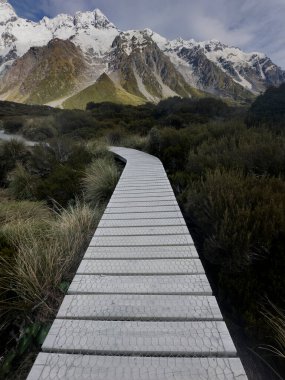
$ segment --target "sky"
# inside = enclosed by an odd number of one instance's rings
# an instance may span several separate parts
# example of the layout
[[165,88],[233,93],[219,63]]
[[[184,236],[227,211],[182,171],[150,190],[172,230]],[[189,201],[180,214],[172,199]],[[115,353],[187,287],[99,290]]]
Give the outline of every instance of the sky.
[[257,51],[265,53],[277,64],[285,70],[285,0],[174,0],[61,0],[9,0],[19,16],[34,20],[39,20],[44,16],[53,17],[60,13],[66,13],[73,14],[77,11],[91,10],[98,8],[121,30],[149,28],[169,39],[180,37],[187,40],[193,38],[198,41],[216,39],[226,44],[239,47],[243,50],[248,52]]

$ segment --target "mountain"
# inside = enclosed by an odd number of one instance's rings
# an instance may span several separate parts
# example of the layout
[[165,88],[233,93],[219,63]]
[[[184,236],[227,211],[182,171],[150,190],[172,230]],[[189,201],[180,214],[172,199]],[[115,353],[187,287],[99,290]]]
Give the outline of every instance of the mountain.
[[248,101],[271,85],[276,86],[285,82],[285,72],[262,53],[245,53],[237,48],[227,46],[218,41],[197,42],[193,40],[186,41],[181,39],[170,41],[149,29],[121,31],[98,9],[88,12],[78,12],[73,16],[61,14],[52,19],[45,17],[37,23],[18,17],[12,6],[5,0],[0,0],[0,99],[35,104],[48,104],[54,106],[77,107],[84,108],[84,102],[94,101],[98,102],[109,100],[131,104],[137,104],[148,101],[155,102],[170,96],[193,97],[201,97],[209,94],[244,103]]
[[98,102],[109,101],[115,103],[120,103],[134,105],[139,105],[144,103],[146,100],[130,93],[125,90],[120,86],[116,85],[109,77],[106,73],[103,73],[98,79],[95,84],[93,84],[63,102],[63,107],[69,109],[73,109],[75,108],[84,110],[86,108],[86,104],[91,100],[94,102]]
[[72,91],[76,91],[87,75],[88,67],[84,55],[70,40],[52,39],[46,46],[29,48],[31,49],[21,57],[16,59],[4,76],[0,86],[0,91],[4,93],[6,100],[12,100],[25,103],[42,104],[50,102],[63,96],[68,96]]

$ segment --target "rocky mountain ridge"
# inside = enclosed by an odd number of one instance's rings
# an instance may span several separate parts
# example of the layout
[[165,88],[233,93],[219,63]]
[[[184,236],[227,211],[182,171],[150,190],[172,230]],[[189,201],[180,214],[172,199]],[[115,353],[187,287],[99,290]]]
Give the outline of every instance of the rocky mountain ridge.
[[[104,82],[111,91],[114,86],[127,102],[135,104],[148,101],[156,102],[169,96],[196,97],[210,94],[245,103],[271,85],[277,86],[285,81],[285,72],[262,53],[244,53],[240,49],[225,45],[218,41],[197,42],[193,40],[186,41],[181,39],[170,41],[149,29],[141,30],[120,31],[99,9],[86,12],[78,12],[73,16],[61,14],[52,19],[45,17],[37,23],[18,17],[12,6],[5,0],[0,0],[0,99],[57,106],[69,103],[68,98],[79,99],[81,92],[88,88],[84,95],[96,92],[96,101],[100,101],[100,91]],[[104,100],[108,99],[108,93],[104,92]],[[100,79],[99,86],[91,87]],[[111,87],[109,80],[114,83]]]

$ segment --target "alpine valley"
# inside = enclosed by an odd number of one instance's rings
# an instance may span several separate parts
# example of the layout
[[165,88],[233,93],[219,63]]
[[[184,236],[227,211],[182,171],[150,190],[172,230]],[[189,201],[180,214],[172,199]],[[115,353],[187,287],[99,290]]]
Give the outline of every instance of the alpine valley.
[[61,14],[52,19],[45,17],[38,23],[18,17],[12,6],[5,0],[0,0],[0,100],[5,100],[30,104],[46,104],[57,107],[85,109],[86,103],[108,101],[137,105],[148,101],[157,102],[162,99],[173,96],[187,97],[220,96],[232,102],[248,103],[258,94],[270,86],[278,86],[285,81],[285,71],[273,63],[270,58],[261,53],[246,53],[235,47],[229,47],[216,40],[201,42],[178,39],[171,41],[148,29],[121,31],[98,9],[88,12],[78,12],[73,16]]

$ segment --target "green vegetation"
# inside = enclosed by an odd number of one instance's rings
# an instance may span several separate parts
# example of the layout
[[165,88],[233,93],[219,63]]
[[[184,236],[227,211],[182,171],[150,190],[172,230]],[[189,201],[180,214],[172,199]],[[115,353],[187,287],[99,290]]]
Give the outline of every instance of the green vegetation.
[[0,143],[0,153],[2,160],[0,202],[0,332],[1,348],[0,377],[6,379],[13,378],[16,372],[21,379],[26,377],[35,355],[43,341],[57,310],[87,247],[120,174],[120,167],[115,165],[113,157],[102,143],[91,141],[87,144],[64,138],[58,138],[34,147],[28,147],[14,140]]
[[63,107],[67,109],[73,109],[75,108],[85,110],[87,104],[91,99],[95,102],[102,102],[107,101],[115,103],[123,104],[138,105],[142,104],[146,102],[143,98],[139,97],[128,92],[122,88],[118,86],[104,73],[100,77],[95,84],[92,85],[81,91],[75,95],[69,98],[63,103]]
[[268,350],[276,354],[284,360],[285,358],[285,315],[284,310],[280,309],[270,302],[267,307],[262,313],[266,320],[270,328],[270,329],[274,331],[275,335],[274,345],[265,347]]
[[[70,207],[79,208],[76,199],[84,194],[89,206],[99,210],[104,206],[116,183],[119,174],[110,154],[106,154],[106,144],[122,145],[144,150],[159,157],[164,164],[216,295],[226,317],[246,334],[248,345],[252,347],[261,346],[274,347],[284,356],[284,346],[280,340],[284,334],[284,312],[285,288],[284,284],[285,262],[284,248],[285,242],[285,114],[284,85],[277,89],[270,89],[256,100],[249,109],[233,106],[213,98],[189,99],[173,98],[162,101],[157,105],[148,103],[136,106],[107,103],[88,103],[86,111],[75,110],[71,111],[44,109],[42,116],[32,109],[35,122],[32,129],[34,138],[38,135],[46,142],[30,150],[13,142],[0,145],[1,185],[6,191],[0,193],[0,198],[11,204],[12,211],[4,212],[5,219],[0,231],[0,249],[2,257],[17,257],[18,248],[15,242],[22,235],[21,228],[27,228],[26,236],[36,236],[58,224],[58,215],[47,209],[42,213],[47,216],[38,221],[37,216],[30,218],[36,222],[26,223],[16,221],[22,217],[21,208],[27,207],[25,202],[40,202],[39,208],[48,205],[54,209],[58,203],[71,212]],[[12,116],[10,108],[5,104],[6,111],[2,111],[2,123],[6,130],[31,133],[27,123],[30,117],[23,107]],[[63,287],[69,276],[63,275],[56,283]],[[281,373],[284,366],[272,360],[271,364]],[[42,117],[38,133],[36,125],[37,117]],[[52,137],[48,136],[46,128],[52,126]],[[15,202],[21,202],[17,216]],[[28,252],[38,251],[34,245]],[[268,307],[268,299],[275,307]],[[267,351],[260,350],[257,354],[262,355]],[[12,199],[5,199],[7,192]]]
[[86,175],[83,180],[84,191],[86,200],[95,208],[98,204],[106,204],[110,198],[114,190],[119,179],[120,174],[118,169],[114,161],[107,158],[101,158],[92,163],[88,169]]
[[259,96],[256,100],[252,105],[249,111],[247,119],[247,123],[249,126],[252,125],[259,126],[263,124],[272,128],[283,129],[284,131],[285,115],[285,84],[283,84],[277,88],[273,87],[269,88],[263,95]]

